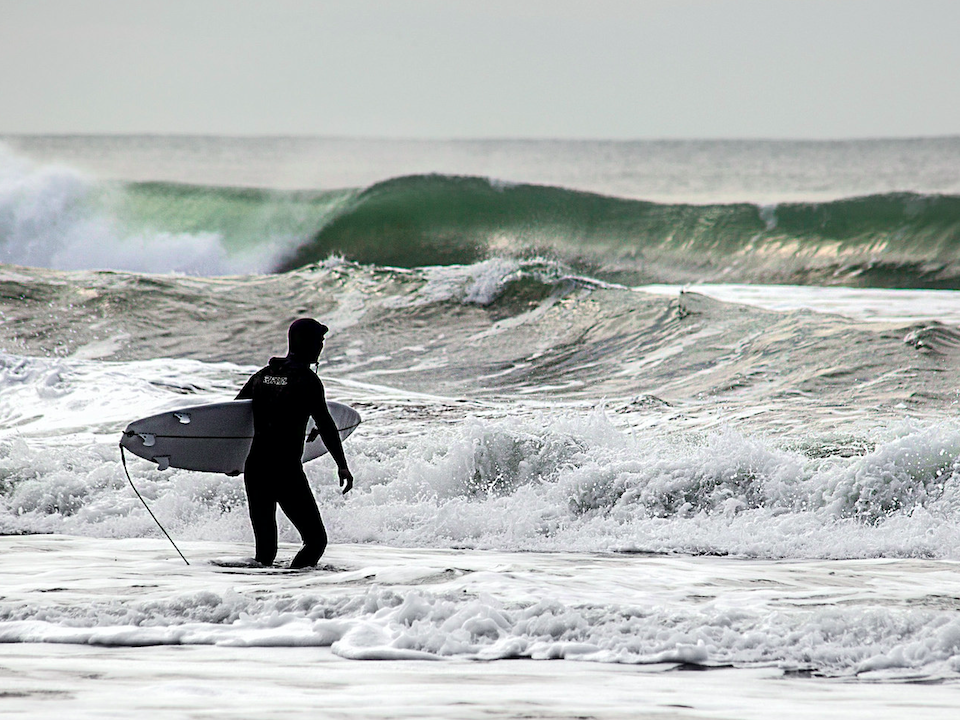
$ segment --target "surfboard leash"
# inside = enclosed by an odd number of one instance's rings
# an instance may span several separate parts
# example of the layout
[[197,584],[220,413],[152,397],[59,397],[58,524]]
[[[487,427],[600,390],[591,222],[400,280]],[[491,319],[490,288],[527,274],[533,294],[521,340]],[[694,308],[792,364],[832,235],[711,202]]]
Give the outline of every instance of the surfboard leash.
[[122,463],[124,471],[130,485],[141,502],[149,514],[163,533],[171,543],[185,563],[189,566],[190,564],[170,535],[165,529],[149,507],[144,499],[135,486],[128,471],[125,456],[124,446],[120,443],[120,450]]

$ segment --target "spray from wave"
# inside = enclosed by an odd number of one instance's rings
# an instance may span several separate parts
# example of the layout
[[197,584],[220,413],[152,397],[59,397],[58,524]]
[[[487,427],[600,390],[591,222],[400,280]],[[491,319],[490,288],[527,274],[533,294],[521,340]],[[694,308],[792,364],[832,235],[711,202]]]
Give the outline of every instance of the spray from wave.
[[[170,272],[197,275],[221,275],[264,271],[273,266],[281,253],[289,251],[290,237],[274,237],[259,245],[238,250],[231,249],[223,233],[214,230],[178,231],[161,225],[128,223],[116,211],[124,193],[121,187],[101,184],[70,168],[54,166],[36,166],[0,148],[0,263],[66,270],[94,269],[162,273]],[[189,203],[184,203],[183,211],[189,210]]]

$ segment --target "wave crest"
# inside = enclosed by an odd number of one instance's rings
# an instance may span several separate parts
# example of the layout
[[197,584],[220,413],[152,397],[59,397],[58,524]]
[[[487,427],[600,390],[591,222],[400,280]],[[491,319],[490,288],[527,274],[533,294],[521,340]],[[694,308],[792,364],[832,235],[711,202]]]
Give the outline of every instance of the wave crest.
[[471,263],[492,255],[555,257],[603,278],[635,282],[672,282],[711,281],[849,285],[887,287],[960,287],[960,197],[896,193],[819,203],[694,205],[656,203],[602,196],[555,187],[499,183],[482,178],[431,175],[396,178],[370,187],[342,203],[314,236],[276,268],[283,272],[338,254],[358,262],[403,267]]

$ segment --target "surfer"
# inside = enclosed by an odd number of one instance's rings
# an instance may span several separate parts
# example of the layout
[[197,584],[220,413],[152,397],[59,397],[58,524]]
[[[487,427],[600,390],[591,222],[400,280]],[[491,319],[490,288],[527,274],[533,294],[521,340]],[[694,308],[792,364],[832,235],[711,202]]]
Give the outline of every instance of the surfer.
[[277,554],[276,508],[278,504],[302,536],[303,546],[291,563],[291,569],[315,566],[327,546],[327,535],[315,500],[303,471],[301,460],[307,421],[313,415],[318,433],[338,466],[339,482],[344,495],[353,488],[353,478],[346,461],[337,427],[326,406],[324,389],[319,377],[309,368],[318,360],[328,328],[312,318],[302,318],[293,322],[288,331],[288,355],[271,358],[268,365],[253,375],[244,386],[236,398],[253,400],[254,435],[244,469],[244,482],[256,544],[256,562],[271,566]]

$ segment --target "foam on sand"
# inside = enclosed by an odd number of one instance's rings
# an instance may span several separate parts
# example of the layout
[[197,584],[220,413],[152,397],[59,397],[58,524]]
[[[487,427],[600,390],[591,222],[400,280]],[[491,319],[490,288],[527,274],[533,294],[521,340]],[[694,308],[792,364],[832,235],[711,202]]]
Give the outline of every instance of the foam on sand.
[[[414,660],[469,659],[561,659],[636,665],[771,666],[829,676],[896,679],[960,677],[960,622],[956,615],[960,581],[955,563],[942,561],[800,561],[792,563],[670,556],[604,556],[577,554],[525,554],[340,545],[331,548],[319,570],[303,573],[272,573],[261,569],[221,568],[208,563],[229,547],[219,543],[183,543],[192,566],[181,565],[159,541],[86,539],[64,536],[3,537],[0,570],[5,590],[0,607],[0,642],[73,644],[130,647],[157,645],[209,645],[239,647],[327,647],[344,659]],[[34,569],[28,576],[21,571],[26,562]]]

